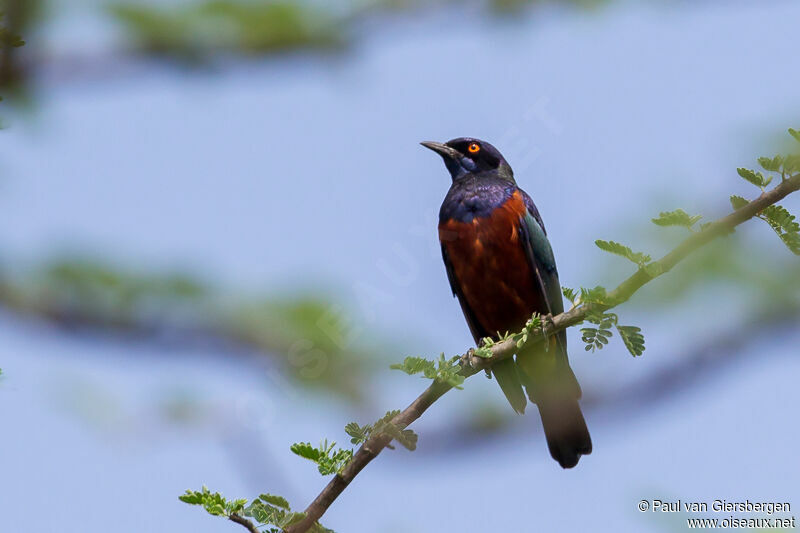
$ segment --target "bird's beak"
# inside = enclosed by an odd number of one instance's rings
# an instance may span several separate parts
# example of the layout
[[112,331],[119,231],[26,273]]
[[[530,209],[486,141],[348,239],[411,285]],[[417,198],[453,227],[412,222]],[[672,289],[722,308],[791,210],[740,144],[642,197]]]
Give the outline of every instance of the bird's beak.
[[449,159],[457,161],[462,157],[462,154],[457,150],[445,144],[437,142],[431,141],[426,141],[419,143],[423,146],[437,153],[446,159]]

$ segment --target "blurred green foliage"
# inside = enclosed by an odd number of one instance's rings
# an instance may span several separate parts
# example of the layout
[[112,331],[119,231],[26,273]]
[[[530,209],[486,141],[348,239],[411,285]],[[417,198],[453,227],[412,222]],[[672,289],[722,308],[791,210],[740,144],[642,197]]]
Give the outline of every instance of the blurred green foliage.
[[26,43],[22,38],[35,20],[41,13],[42,0],[0,0],[0,88],[14,88],[21,80],[23,76],[22,68],[19,64],[17,50]]
[[[7,87],[16,77],[15,73],[16,71],[12,59],[13,50],[22,46],[25,44],[20,35],[16,34],[17,29],[13,19],[9,22],[9,18],[6,14],[6,9],[8,2],[4,2],[0,7],[0,87]],[[0,96],[0,101],[4,100],[1,94]]]
[[[365,377],[375,366],[372,338],[348,335],[353,322],[339,304],[322,296],[270,297],[242,296],[213,287],[194,277],[176,273],[144,273],[113,267],[101,262],[84,259],[68,258],[53,261],[20,275],[0,271],[0,305],[18,314],[34,317],[62,327],[115,332],[130,336],[160,339],[190,344],[205,343],[232,353],[236,347],[273,356],[294,381],[305,386],[333,392],[352,401],[363,400]],[[388,343],[385,339],[373,339],[385,348]]]
[[13,30],[7,27],[6,22],[6,14],[4,9],[0,7],[0,46],[5,47],[18,47],[24,45],[25,43],[20,36],[16,34]]
[[139,4],[118,4],[111,7],[111,14],[123,24],[142,50],[149,53],[172,54],[183,57],[195,58],[210,53],[237,51],[248,53],[263,53],[305,48],[332,48],[344,44],[343,28],[334,16],[325,9],[288,1],[270,2],[245,2],[226,0],[211,0],[202,3],[165,7],[144,6]]
[[[141,52],[159,55],[168,55],[183,59],[199,60],[221,53],[265,54],[293,50],[339,50],[349,43],[354,23],[376,13],[419,11],[439,6],[449,9],[457,9],[474,2],[467,0],[376,0],[346,3],[337,11],[324,4],[283,0],[262,1],[246,0],[207,0],[202,2],[167,6],[143,5],[139,3],[117,3],[110,8],[111,15],[124,26]],[[596,7],[610,0],[490,0],[479,4],[486,7],[489,13],[500,14],[516,13],[524,7],[533,4],[564,4],[582,7]]]

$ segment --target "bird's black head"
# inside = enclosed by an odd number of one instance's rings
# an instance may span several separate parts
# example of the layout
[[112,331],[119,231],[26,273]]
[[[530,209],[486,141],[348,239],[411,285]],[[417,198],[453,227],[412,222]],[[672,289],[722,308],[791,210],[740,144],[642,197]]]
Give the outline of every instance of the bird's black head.
[[476,176],[490,176],[503,178],[513,182],[513,172],[501,153],[490,143],[474,138],[463,137],[451,140],[445,143],[426,141],[421,144],[439,154],[443,159],[454,181],[460,178],[471,175]]

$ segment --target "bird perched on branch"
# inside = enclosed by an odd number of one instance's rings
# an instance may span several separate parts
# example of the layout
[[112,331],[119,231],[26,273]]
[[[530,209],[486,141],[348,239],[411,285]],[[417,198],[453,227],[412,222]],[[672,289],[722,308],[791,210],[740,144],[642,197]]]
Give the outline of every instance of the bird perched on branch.
[[[428,142],[420,143],[441,156],[452,178],[452,184],[441,207],[438,226],[443,258],[451,288],[460,303],[467,322],[476,343],[487,337],[497,339],[503,332],[519,332],[533,313],[555,316],[563,311],[563,301],[553,254],[541,217],[530,196],[517,186],[512,169],[497,149],[489,143],[473,138],[457,138],[446,143]],[[545,342],[523,347],[516,356],[493,364],[491,371],[515,412],[524,413],[528,398],[538,406],[550,454],[564,468],[575,467],[581,455],[592,453],[591,439],[578,403],[582,391],[568,363],[565,331],[561,331]]]

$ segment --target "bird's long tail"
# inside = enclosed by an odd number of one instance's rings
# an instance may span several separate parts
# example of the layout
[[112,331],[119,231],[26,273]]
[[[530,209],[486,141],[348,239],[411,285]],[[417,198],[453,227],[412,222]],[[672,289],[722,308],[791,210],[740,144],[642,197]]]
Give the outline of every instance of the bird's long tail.
[[522,383],[518,374],[516,363],[513,358],[508,358],[495,364],[491,367],[491,371],[513,409],[519,414],[523,414],[527,403],[527,399],[523,390]]
[[571,468],[577,465],[581,455],[591,454],[592,448],[591,438],[578,402],[582,392],[569,365],[561,344],[554,340],[546,352],[541,344],[518,355],[517,359],[520,379],[525,386],[532,402],[536,403],[539,410],[550,454],[563,468]]

